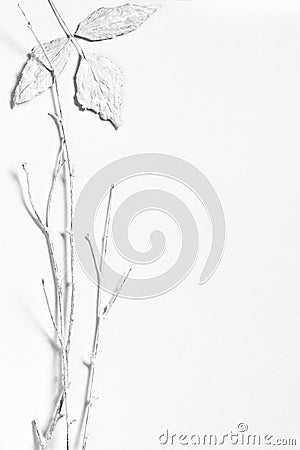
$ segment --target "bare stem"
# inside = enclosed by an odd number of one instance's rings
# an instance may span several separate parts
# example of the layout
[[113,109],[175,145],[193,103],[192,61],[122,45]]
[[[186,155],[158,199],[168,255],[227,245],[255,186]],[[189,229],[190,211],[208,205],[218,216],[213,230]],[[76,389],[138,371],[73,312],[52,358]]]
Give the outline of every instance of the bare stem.
[[45,450],[47,445],[46,439],[45,438],[42,432],[39,424],[37,420],[34,420],[33,423],[33,427],[35,431],[39,444],[41,450]]
[[33,28],[24,11],[19,3],[17,5],[19,8],[24,17],[25,21],[27,22],[27,26],[33,35],[35,39],[40,47],[46,59],[50,66],[50,67],[54,75],[54,68],[50,59],[45,49],[43,44],[38,37]]
[[44,294],[47,305],[50,317],[55,331],[57,335],[57,337],[61,345],[61,347],[64,347],[63,341],[63,337],[62,337],[60,332],[57,326],[51,309],[48,297],[45,286],[45,282],[43,278],[42,283]]
[[94,382],[96,367],[96,363],[99,347],[100,335],[102,328],[102,322],[107,316],[113,305],[119,296],[130,274],[132,269],[130,269],[124,278],[119,288],[112,298],[108,305],[102,310],[101,305],[101,298],[100,294],[101,284],[100,286],[101,278],[101,274],[97,262],[95,251],[89,235],[85,236],[91,252],[97,276],[97,312],[95,334],[93,347],[91,357],[91,361],[89,365],[89,381],[87,394],[86,409],[87,407],[82,450],[86,450],[88,440],[90,433],[89,434],[92,407],[98,398],[93,395]]
[[50,424],[49,429],[46,435],[46,438],[47,446],[49,445],[51,441],[58,422],[63,417],[62,410],[63,405],[64,401],[64,391],[63,391],[60,396],[53,416]]
[[23,162],[22,167],[26,175],[27,187],[28,197],[33,211],[40,228],[44,229],[45,227],[38,213],[33,200],[32,192],[31,188],[30,177],[29,173],[27,169],[27,164]]
[[26,164],[22,165],[24,171],[26,175],[28,196],[33,212],[36,218],[38,224],[46,239],[53,276],[55,291],[56,295],[56,299],[58,303],[60,312],[60,335],[63,336],[62,305],[62,293],[59,270],[55,254],[54,245],[50,234],[50,230],[44,225],[38,213],[34,203],[31,188],[30,177],[27,168]]
[[101,308],[101,288],[100,283],[101,279],[101,275],[98,267],[94,249],[89,237],[90,236],[86,236],[86,239],[89,245],[95,266],[96,271],[97,275],[97,308],[96,319],[95,332],[90,364],[89,365],[89,377],[87,393],[86,402],[86,413],[83,439],[82,450],[86,450],[87,443],[89,436],[90,423],[92,406],[93,406],[93,400],[92,402],[93,394],[94,382],[96,366],[96,361],[98,353],[99,343],[100,337],[100,333],[102,329],[102,323],[103,317],[101,313],[100,314]]
[[64,401],[64,393],[63,391],[59,397],[55,410],[55,411],[51,420],[48,431],[45,436],[43,434],[39,425],[38,421],[36,420],[33,421],[33,425],[40,447],[41,450],[46,450],[50,443],[52,439],[54,432],[59,421],[63,416],[63,414],[61,413]]
[[48,197],[46,213],[46,226],[49,226],[52,202],[53,197],[58,177],[59,177],[60,171],[63,165],[63,144],[62,146],[63,137],[61,131],[61,124],[60,120],[55,114],[49,113],[49,116],[53,118],[57,124],[59,132],[59,134],[61,145],[60,150],[57,156],[56,161],[55,167],[54,171],[51,185]]
[[112,184],[109,193],[108,205],[107,209],[105,222],[104,239],[103,252],[103,256],[101,260],[100,273],[101,277],[102,275],[103,269],[103,265],[106,257],[107,251],[109,233],[109,229],[111,216],[112,194],[113,192],[114,186]]
[[122,290],[132,270],[132,268],[130,268],[125,276],[122,281],[119,288],[112,296],[110,300],[103,310],[103,318],[107,318],[106,317],[110,311],[116,301],[121,293]]
[[[74,264],[75,258],[75,253],[73,235],[73,212],[74,208],[73,191],[73,172],[69,153],[66,138],[62,108],[55,69],[50,58],[47,53],[42,43],[36,34],[23,9],[18,5],[27,23],[27,25],[40,47],[48,63],[53,76],[54,90],[59,116],[59,120],[61,131],[61,146],[67,161],[69,178],[70,213],[70,248],[71,270],[72,285],[71,304],[71,311],[70,326],[73,321],[75,294]],[[54,285],[59,308],[60,328],[59,333],[62,339],[64,338],[63,321],[62,298],[61,282],[58,272],[58,266],[56,261],[53,243],[49,233],[48,227],[44,226],[37,212],[32,199],[28,173],[25,165],[23,167],[27,177],[28,194],[34,213],[41,228],[45,235],[47,242],[54,281]],[[69,380],[69,372],[68,357],[70,346],[69,338],[67,347],[61,344],[62,362],[62,378],[64,393],[65,411],[65,415],[67,431],[67,450],[71,450],[71,436],[69,416],[68,398]],[[51,206],[51,201],[55,185],[55,181],[50,190],[48,202],[48,210],[46,216],[46,222],[49,223],[50,211],[49,202]]]
[[100,338],[102,330],[103,313],[102,308],[101,283],[101,279],[103,275],[103,271],[107,249],[107,245],[109,232],[110,218],[111,212],[112,194],[114,186],[112,184],[109,194],[104,231],[102,242],[102,249],[100,262],[98,266],[94,248],[89,236],[87,234],[86,239],[89,245],[95,268],[97,276],[97,299],[96,318],[95,331],[90,363],[89,368],[89,376],[86,400],[86,413],[82,446],[82,450],[86,449],[90,431],[90,427],[91,413],[94,402],[94,397],[93,393],[94,389],[94,383],[96,367],[96,362],[98,354]]

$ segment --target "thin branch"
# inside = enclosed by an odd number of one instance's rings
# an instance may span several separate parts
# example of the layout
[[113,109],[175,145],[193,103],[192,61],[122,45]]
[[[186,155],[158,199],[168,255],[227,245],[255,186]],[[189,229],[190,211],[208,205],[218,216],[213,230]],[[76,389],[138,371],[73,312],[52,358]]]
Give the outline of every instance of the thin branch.
[[63,336],[62,319],[63,315],[62,310],[62,292],[60,278],[57,261],[55,254],[54,245],[50,235],[50,231],[43,223],[36,209],[33,199],[31,191],[31,187],[29,173],[25,164],[22,165],[24,171],[26,175],[28,195],[29,199],[31,205],[37,220],[38,224],[46,239],[50,261],[52,271],[55,290],[57,302],[58,302],[60,318],[60,335]]
[[93,401],[94,395],[93,395],[96,364],[98,354],[100,338],[102,328],[103,314],[102,307],[101,284],[107,249],[111,211],[112,197],[114,186],[112,185],[110,189],[106,214],[104,232],[102,242],[102,250],[100,263],[98,267],[94,248],[89,236],[87,234],[86,239],[89,245],[97,274],[97,298],[96,319],[94,339],[91,357],[88,385],[86,400],[86,415],[82,447],[82,450],[86,449],[89,436],[91,413],[94,402]]
[[90,236],[88,233],[85,237],[85,238],[88,243],[91,253],[97,276],[97,286],[99,286],[100,282],[100,273],[98,265],[95,251],[91,241]]
[[50,316],[54,329],[57,335],[57,337],[60,343],[62,348],[64,347],[63,340],[63,339],[59,330],[57,326],[51,309],[48,297],[45,286],[45,282],[43,278],[42,281],[42,285],[45,298]]
[[46,439],[43,434],[41,430],[40,426],[37,420],[35,420],[31,423],[33,423],[33,428],[36,434],[41,450],[45,450],[47,445]]
[[[54,67],[43,45],[37,36],[23,9],[18,5],[27,23],[28,27],[32,33],[40,47],[47,61],[52,72],[54,87],[59,114],[63,139],[62,142],[68,164],[69,179],[70,185],[70,228],[72,236],[70,238],[71,255],[72,299],[72,304],[74,304],[74,293],[75,289],[74,270],[74,255],[75,253],[73,237],[73,175],[71,165],[69,152],[67,147],[66,136],[63,119],[62,107],[61,103],[56,75]],[[64,336],[63,329],[62,294],[61,285],[58,275],[58,267],[56,262],[53,243],[50,237],[48,230],[44,227],[44,231],[47,241],[50,259],[54,280],[56,295],[59,307],[60,319],[60,332],[61,336]],[[69,378],[68,351],[63,346],[61,350],[62,356],[62,375],[64,391],[65,410],[67,433],[67,450],[71,450],[71,432],[70,428],[68,400]],[[34,208],[35,213],[39,222],[42,223]]]
[[[119,296],[132,270],[131,267],[128,272],[124,278],[119,288],[103,311],[98,314],[98,309],[97,311],[96,326],[93,349],[92,351],[90,364],[87,364],[90,372],[89,375],[89,382],[88,386],[86,408],[87,408],[85,425],[83,442],[82,446],[82,450],[86,450],[88,438],[89,438],[89,431],[91,416],[91,411],[94,404],[98,397],[93,396],[93,389],[95,374],[95,367],[98,354],[100,336],[100,332],[102,327],[102,322],[107,316],[113,305]],[[87,240],[91,253],[97,275],[97,302],[99,302],[100,283],[101,275],[97,262],[95,250],[88,234],[85,238]]]
[[[55,253],[54,246],[52,239],[50,235],[50,231],[43,223],[36,209],[33,199],[31,191],[31,187],[29,173],[26,167],[26,163],[22,165],[24,171],[26,175],[28,195],[30,203],[37,221],[39,227],[43,233],[46,239],[50,261],[52,271],[56,297],[59,306],[60,312],[60,317],[62,317],[62,292],[60,280],[60,276],[57,262]],[[62,336],[62,321],[60,319],[61,332]]]
[[49,431],[47,432],[46,439],[47,445],[50,444],[51,441],[58,422],[59,422],[60,419],[63,418],[63,414],[61,413],[64,401],[64,390],[60,395],[56,409],[50,424]]
[[[100,270],[99,268],[101,278],[103,275],[103,268],[107,252],[108,241],[111,213],[112,197],[114,186],[112,184],[109,193],[108,205],[107,208],[105,222],[104,233],[102,243],[102,252],[100,266]],[[101,285],[101,281],[100,279],[100,283]]]
[[59,397],[55,410],[55,411],[51,420],[48,431],[45,437],[43,434],[37,421],[38,420],[33,420],[33,426],[37,436],[41,450],[46,450],[50,443],[57,425],[60,419],[63,418],[63,414],[61,413],[64,401],[64,393],[63,391]]
[[101,288],[100,284],[101,276],[95,255],[95,251],[88,235],[85,237],[89,245],[94,263],[97,275],[97,308],[96,319],[95,332],[93,346],[91,356],[91,361],[89,365],[89,372],[88,385],[86,399],[86,414],[82,447],[82,450],[86,450],[87,443],[89,436],[90,421],[91,417],[91,412],[93,404],[92,397],[93,399],[93,392],[95,373],[95,368],[99,345],[100,336],[100,332],[102,328],[102,323],[103,317],[101,313],[101,294],[100,290]]
[[62,156],[63,150],[60,150],[56,160],[56,164],[53,175],[50,189],[47,202],[46,215],[46,226],[48,227],[50,224],[50,216],[52,203],[54,192],[59,175],[62,165]]
[[38,37],[33,28],[23,9],[19,3],[17,5],[21,12],[24,17],[25,21],[27,22],[27,26],[33,35],[35,39],[40,47],[50,67],[49,67],[52,72],[53,80],[55,77],[55,69],[47,53],[43,44]]
[[22,167],[26,175],[27,187],[28,197],[33,211],[36,218],[38,222],[40,227],[43,231],[45,230],[45,226],[42,221],[38,213],[34,203],[31,188],[30,177],[29,173],[27,169],[27,164],[23,162]]
[[129,269],[129,270],[123,279],[123,280],[119,288],[116,293],[114,293],[107,305],[105,307],[103,311],[103,317],[105,318],[108,314],[116,301],[121,293],[126,282],[132,270],[132,268]]
[[53,174],[52,181],[48,197],[46,212],[46,226],[49,226],[50,222],[50,217],[52,201],[57,181],[58,178],[62,167],[63,167],[63,149],[64,151],[63,142],[63,136],[61,130],[61,123],[60,119],[55,115],[57,114],[49,113],[49,116],[53,118],[53,119],[57,125],[59,131],[60,145],[60,149],[57,156],[56,161],[55,168]]
[[70,247],[70,256],[71,286],[72,286],[71,291],[70,318],[69,316],[69,326],[67,342],[67,351],[69,355],[74,322],[75,304],[75,245],[73,232],[74,224],[74,195],[73,191],[74,189],[73,185],[74,171],[73,167],[71,166],[71,162],[69,152],[66,145],[66,153],[67,163],[69,174],[70,201],[70,225],[68,233],[69,237]]

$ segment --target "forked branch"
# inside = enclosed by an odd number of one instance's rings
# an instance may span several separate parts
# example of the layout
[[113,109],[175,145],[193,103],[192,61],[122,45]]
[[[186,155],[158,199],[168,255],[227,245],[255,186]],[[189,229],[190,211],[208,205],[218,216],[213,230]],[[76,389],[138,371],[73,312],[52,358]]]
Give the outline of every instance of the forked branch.
[[[94,340],[91,355],[91,360],[89,366],[89,371],[88,386],[86,400],[86,411],[82,449],[82,450],[86,450],[88,440],[90,433],[90,424],[92,408],[97,398],[94,395],[94,386],[96,367],[96,362],[97,360],[102,329],[102,323],[105,316],[108,312],[108,309],[104,314],[105,308],[102,307],[102,301],[101,288],[106,256],[107,252],[109,232],[112,201],[112,195],[114,187],[113,184],[110,189],[105,221],[104,231],[102,241],[102,248],[99,265],[98,264],[94,247],[89,235],[85,237],[88,243],[97,276],[97,301],[96,316]],[[123,281],[119,290],[114,296],[114,300],[110,305],[109,310],[120,293],[127,279],[130,271]]]

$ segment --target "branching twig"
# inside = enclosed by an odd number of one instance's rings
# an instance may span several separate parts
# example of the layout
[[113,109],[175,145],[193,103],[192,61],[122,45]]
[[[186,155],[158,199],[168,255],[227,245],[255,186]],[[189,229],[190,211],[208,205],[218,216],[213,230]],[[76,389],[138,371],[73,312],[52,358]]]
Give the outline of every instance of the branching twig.
[[132,268],[129,269],[129,270],[123,279],[123,280],[120,285],[120,286],[117,291],[113,294],[110,300],[103,310],[103,318],[107,318],[106,317],[110,311],[115,302],[118,298],[121,293],[122,290],[132,270]]
[[46,228],[45,227],[38,213],[34,203],[31,188],[31,186],[29,173],[27,169],[27,164],[23,162],[22,167],[26,175],[27,187],[28,197],[33,211],[37,221],[41,229],[43,230]]
[[47,445],[46,439],[45,438],[40,428],[40,426],[37,420],[34,420],[33,423],[33,427],[37,437],[41,450],[45,450]]
[[64,402],[64,391],[63,391],[60,396],[56,407],[55,412],[51,421],[48,432],[47,433],[46,438],[47,446],[51,441],[58,422],[59,422],[60,419],[64,417],[61,411],[62,411],[63,406]]
[[40,428],[38,421],[36,420],[33,421],[33,427],[35,431],[41,450],[46,450],[51,441],[58,422],[63,416],[63,414],[61,413],[64,401],[64,392],[62,392],[57,403],[57,405],[49,426],[49,429],[45,437],[43,434]]
[[43,223],[38,213],[34,203],[31,188],[30,178],[29,173],[27,169],[27,165],[24,163],[22,166],[26,176],[28,196],[33,212],[39,227],[43,233],[46,239],[50,260],[54,281],[56,296],[60,311],[60,325],[61,329],[60,331],[62,336],[62,294],[59,271],[54,249],[54,245],[52,240],[50,236],[50,230]]
[[42,280],[42,285],[45,298],[50,316],[52,323],[58,339],[61,345],[61,347],[64,347],[63,338],[57,326],[51,309],[48,297],[45,286],[45,282],[43,278]]
[[107,248],[107,242],[109,229],[111,209],[112,193],[114,186],[111,186],[107,208],[104,231],[102,242],[102,251],[100,257],[100,264],[98,266],[94,249],[89,236],[87,234],[86,239],[89,245],[97,276],[97,297],[96,320],[94,339],[89,370],[89,376],[86,403],[86,413],[83,439],[82,450],[86,449],[89,433],[91,413],[93,402],[92,403],[96,361],[98,353],[100,337],[100,334],[102,330],[102,319],[103,321],[102,308],[101,283],[101,279],[103,275],[103,270]]
[[90,364],[87,365],[89,369],[89,380],[87,394],[86,409],[87,407],[82,450],[86,450],[87,443],[89,436],[89,432],[91,415],[91,411],[94,404],[98,397],[93,396],[94,379],[95,377],[96,362],[98,354],[100,337],[100,333],[102,329],[102,322],[110,310],[120,294],[130,274],[132,269],[130,269],[124,278],[117,292],[113,296],[108,305],[102,310],[101,307],[101,297],[100,293],[101,285],[100,287],[101,275],[97,262],[95,250],[88,234],[86,237],[90,249],[97,275],[97,304],[100,308],[98,306],[97,311],[96,324],[94,341]]
[[[74,304],[75,294],[74,265],[75,253],[73,235],[73,206],[74,202],[73,197],[73,175],[71,162],[66,140],[66,135],[64,125],[63,115],[55,69],[42,43],[35,32],[22,7],[18,5],[27,23],[28,27],[32,33],[40,47],[49,65],[53,77],[54,89],[59,115],[59,120],[61,127],[62,135],[61,139],[62,143],[62,151],[64,151],[68,165],[70,200],[70,256],[71,262],[72,296],[71,301],[72,321],[73,323]],[[28,192],[32,207],[46,237],[49,251],[51,265],[54,278],[55,291],[59,307],[60,321],[60,336],[64,337],[63,326],[62,295],[61,283],[58,274],[58,267],[56,261],[53,243],[48,230],[43,224],[34,206],[32,199],[28,174],[24,165],[24,169],[27,177]],[[67,440],[67,450],[71,450],[71,433],[70,429],[68,400],[69,378],[69,372],[68,357],[70,344],[68,339],[68,347],[61,346],[62,360],[62,375],[64,391],[65,410],[66,414]],[[54,187],[50,189],[50,206]],[[47,215],[47,224],[49,220],[50,209]],[[69,326],[71,328],[71,319]],[[49,198],[48,203],[49,206]]]
[[[82,450],[86,450],[89,434],[92,407],[96,399],[93,394],[96,365],[96,361],[98,355],[100,338],[102,330],[102,322],[105,316],[103,312],[102,306],[101,285],[107,250],[109,232],[110,218],[111,214],[112,194],[114,187],[112,184],[109,194],[108,204],[106,214],[104,232],[102,242],[102,249],[100,262],[98,266],[94,248],[89,236],[88,234],[86,237],[92,256],[97,276],[97,300],[96,319],[95,332],[91,357],[91,361],[89,365],[89,376],[86,400],[86,413],[82,446]],[[121,286],[122,289],[127,279],[127,276]],[[116,296],[120,295],[121,289]],[[130,270],[128,274],[129,276]]]
[[91,360],[89,366],[89,373],[88,386],[86,400],[86,413],[83,439],[82,450],[86,450],[87,443],[89,436],[89,429],[90,425],[91,411],[93,404],[92,397],[93,399],[93,392],[95,372],[95,368],[99,345],[100,333],[102,328],[102,324],[103,316],[100,311],[101,311],[101,288],[100,283],[101,279],[101,275],[98,267],[94,249],[89,237],[87,234],[86,239],[89,245],[92,256],[94,262],[97,275],[97,307],[96,320],[94,340],[93,347],[91,355]]

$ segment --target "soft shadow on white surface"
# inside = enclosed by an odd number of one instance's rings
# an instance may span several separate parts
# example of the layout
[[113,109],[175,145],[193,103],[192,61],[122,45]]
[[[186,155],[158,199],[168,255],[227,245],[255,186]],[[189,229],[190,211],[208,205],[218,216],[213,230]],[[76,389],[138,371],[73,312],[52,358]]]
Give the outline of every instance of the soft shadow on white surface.
[[[76,197],[91,176],[102,167],[126,155],[149,152],[167,153],[185,159],[199,168],[212,182],[221,199],[227,221],[227,245],[222,263],[213,278],[204,286],[198,287],[198,277],[204,260],[207,241],[205,223],[200,230],[203,242],[203,252],[194,270],[181,286],[161,298],[146,302],[120,300],[105,324],[97,387],[100,398],[94,410],[90,448],[149,450],[162,448],[157,438],[168,429],[174,433],[231,433],[240,422],[247,423],[251,432],[299,439],[300,313],[299,305],[300,221],[299,209],[300,77],[300,4],[295,1],[264,0],[249,2],[215,0],[166,2],[150,24],[134,34],[109,42],[92,44],[91,49],[111,58],[123,68],[126,77],[122,128],[117,132],[93,115],[78,110],[73,101],[74,90],[72,78],[76,64],[75,57],[60,79],[68,135],[76,167]],[[58,143],[56,131],[47,114],[52,110],[51,94],[47,93],[22,107],[10,110],[9,95],[27,54],[35,43],[12,2],[4,1],[6,12],[1,17],[3,31],[0,106],[2,134],[1,190],[2,194],[1,247],[2,294],[0,303],[1,375],[1,450],[34,449],[31,421],[37,417],[44,426],[49,416],[55,385],[52,356],[48,338],[52,333],[39,282],[44,277],[50,282],[50,272],[42,235],[24,210],[16,185],[9,172],[12,168],[18,171],[22,162],[27,161],[31,168],[33,189],[38,209],[44,210]],[[95,289],[78,266],[76,278],[78,298],[72,360],[72,418],[78,419],[82,408],[87,371],[81,360],[89,360],[94,319]],[[44,41],[55,38],[60,32],[46,4],[27,1],[23,4]],[[62,2],[57,1],[63,14],[73,27],[100,4],[94,0],[85,5],[78,1]],[[201,220],[202,214],[187,196],[188,205]],[[63,437],[63,429],[60,425],[56,445]],[[59,209],[59,197],[54,206]]]

